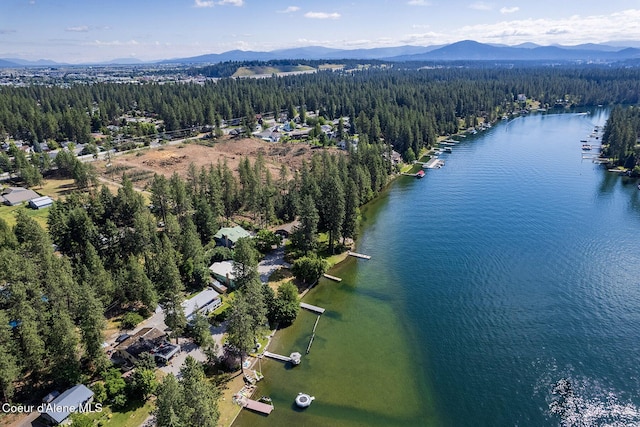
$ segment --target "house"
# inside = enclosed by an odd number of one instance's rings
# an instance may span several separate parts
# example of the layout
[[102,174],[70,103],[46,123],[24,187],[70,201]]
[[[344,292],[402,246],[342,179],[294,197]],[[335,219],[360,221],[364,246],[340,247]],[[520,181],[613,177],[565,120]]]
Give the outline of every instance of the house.
[[284,224],[280,225],[274,232],[284,238],[289,238],[290,236],[294,231],[300,224],[299,220],[294,220],[294,221]]
[[153,350],[154,359],[158,363],[163,364],[167,364],[172,357],[177,354],[181,350],[179,345],[172,344],[168,342],[164,342]]
[[93,402],[94,392],[82,384],[78,384],[62,393],[49,403],[45,404],[42,408],[41,416],[48,424],[58,425],[66,421],[73,412],[88,412],[90,409],[89,405]]
[[32,190],[21,187],[8,187],[2,191],[2,193],[0,196],[0,201],[5,204],[10,206],[14,206],[30,200],[37,198],[41,198],[39,194]]
[[232,249],[237,241],[241,238],[247,237],[251,237],[251,234],[240,226],[234,227],[226,227],[222,228],[213,236],[217,246],[224,246]]
[[190,322],[195,319],[196,314],[199,312],[205,315],[217,309],[222,303],[219,293],[212,288],[207,288],[190,299],[183,302],[182,305],[186,319]]
[[48,196],[41,196],[43,197],[39,197],[29,200],[29,207],[33,208],[34,209],[40,209],[48,207],[52,205],[53,204],[53,200]]
[[140,355],[145,352],[151,353],[162,344],[166,342],[165,338],[166,334],[158,329],[150,327],[146,327],[139,330],[138,332],[122,341],[115,347],[114,352],[115,356],[133,364],[137,361]]
[[233,272],[233,261],[222,261],[213,263],[209,268],[210,271],[215,278],[217,280],[229,287],[234,287],[235,276]]

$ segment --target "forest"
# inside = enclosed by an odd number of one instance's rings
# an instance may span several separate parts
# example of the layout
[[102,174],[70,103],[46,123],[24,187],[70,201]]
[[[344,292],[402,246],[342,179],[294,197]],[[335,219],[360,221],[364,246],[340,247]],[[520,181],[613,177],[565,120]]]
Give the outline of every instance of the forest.
[[323,71],[312,74],[279,77],[266,79],[222,79],[199,84],[157,84],[125,85],[104,83],[63,87],[0,87],[0,136],[24,140],[30,143],[69,140],[78,143],[91,142],[91,132],[109,133],[106,126],[120,123],[124,114],[153,117],[163,121],[160,131],[223,125],[224,121],[243,119],[246,126],[253,127],[257,114],[286,112],[291,120],[297,110],[305,108],[331,120],[341,117],[352,117],[353,133],[366,134],[372,144],[383,139],[405,156],[410,148],[415,154],[421,147],[433,144],[437,136],[455,133],[460,129],[475,125],[479,119],[493,120],[520,107],[515,101],[518,93],[539,101],[544,106],[553,107],[559,101],[565,106],[592,106],[602,104],[636,104],[640,96],[640,81],[638,68],[560,67],[469,68],[461,67],[433,67],[414,69],[370,68],[357,71]]
[[616,165],[621,166],[628,170],[635,176],[640,176],[640,148],[639,144],[640,130],[640,109],[636,106],[627,107],[617,106],[612,110],[605,126],[602,141],[603,148],[602,153],[603,157],[611,158]]
[[[109,133],[107,126],[121,123],[123,115],[153,117],[163,122],[161,131],[207,126],[220,128],[225,121],[240,118],[245,126],[255,126],[258,114],[285,112],[289,120],[310,110],[327,119],[349,118],[349,135],[359,137],[358,148],[339,155],[320,150],[296,172],[284,168],[273,177],[261,157],[243,160],[234,172],[224,162],[198,169],[191,164],[186,177],[154,175],[147,201],[125,176],[116,194],[98,184],[92,170],[67,152],[54,160],[60,174],[77,177],[78,190],[50,208],[46,230],[21,211],[13,228],[0,218],[0,397],[7,401],[47,389],[100,379],[104,401],[121,405],[126,397],[147,399],[152,392],[158,394],[159,413],[170,425],[174,402],[185,402],[183,394],[204,407],[214,405],[217,393],[213,388],[189,389],[195,385],[169,379],[159,386],[148,378],[151,365],[143,360],[128,388],[120,384],[102,348],[107,317],[116,312],[134,312],[145,318],[160,304],[173,337],[184,335],[189,330],[181,305],[186,295],[208,286],[210,262],[232,257],[239,278],[233,304],[228,315],[230,347],[241,363],[262,327],[295,320],[296,293],[286,288],[276,293],[261,285],[256,268],[259,248],[270,248],[272,239],[266,226],[298,219],[300,223],[291,237],[290,250],[296,275],[312,282],[326,267],[320,255],[332,255],[346,240],[357,238],[359,207],[373,199],[387,184],[395,170],[390,161],[392,147],[410,160],[439,138],[477,124],[479,120],[492,121],[525,107],[515,100],[520,93],[548,108],[608,104],[638,104],[640,77],[637,69],[523,67],[499,68],[366,69],[352,72],[326,71],[311,74],[263,79],[223,79],[203,84],[79,85],[65,88],[40,86],[0,88],[0,136],[36,144],[49,141],[91,142],[93,132]],[[638,109],[614,108],[604,135],[609,155],[626,164],[637,164]],[[258,233],[257,244],[242,241],[232,253],[215,247],[212,239],[218,228],[242,216]],[[11,173],[22,167],[30,172],[21,179],[42,180],[35,169],[45,160],[36,154],[30,159],[13,148],[0,156],[0,166]],[[181,422],[214,425],[218,415],[213,408],[203,422],[191,411]],[[194,338],[205,347],[212,345],[201,332],[195,331]],[[190,378],[203,378],[199,368],[189,364]],[[324,246],[319,243],[319,232],[327,236]]]

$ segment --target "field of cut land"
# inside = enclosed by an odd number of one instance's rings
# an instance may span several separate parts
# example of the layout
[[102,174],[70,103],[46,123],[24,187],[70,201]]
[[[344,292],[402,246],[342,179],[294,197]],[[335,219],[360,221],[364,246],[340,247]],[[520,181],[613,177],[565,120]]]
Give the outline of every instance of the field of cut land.
[[101,177],[110,181],[115,181],[119,182],[124,174],[132,181],[135,187],[143,189],[149,184],[155,172],[169,177],[176,171],[181,177],[185,178],[190,163],[194,163],[198,169],[202,166],[216,165],[225,161],[230,169],[236,173],[240,163],[246,156],[254,163],[259,154],[263,155],[267,167],[270,171],[274,179],[278,177],[281,165],[286,165],[289,175],[294,170],[299,170],[303,160],[310,160],[313,151],[309,145],[304,143],[271,143],[255,139],[236,139],[226,138],[209,146],[193,143],[155,148],[129,153],[112,158],[108,168],[106,161],[99,161],[95,163],[96,168]]

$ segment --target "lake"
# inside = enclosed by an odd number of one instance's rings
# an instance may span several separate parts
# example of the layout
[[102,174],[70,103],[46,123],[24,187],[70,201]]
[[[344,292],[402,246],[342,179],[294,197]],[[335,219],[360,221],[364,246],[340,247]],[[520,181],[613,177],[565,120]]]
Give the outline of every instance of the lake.
[[[278,333],[268,350],[287,355],[295,350],[304,354],[301,365],[293,368],[272,360],[260,362],[265,377],[255,395],[270,395],[276,409],[267,418],[244,410],[234,426],[289,425],[320,426],[519,426],[640,425],[640,379],[637,358],[640,351],[640,196],[635,179],[620,177],[582,157],[581,140],[606,122],[606,109],[583,114],[536,114],[498,123],[492,129],[461,140],[452,153],[441,155],[447,166],[438,170],[428,170],[425,179],[398,178],[382,196],[363,209],[364,222],[356,250],[372,256],[370,261],[351,259],[330,272],[344,279],[340,284],[323,279],[305,298],[305,302],[324,307],[309,355],[305,353],[317,315],[302,310],[294,325]],[[307,410],[297,410],[293,402],[299,391],[317,398]],[[560,379],[567,379],[572,388],[563,399],[552,390]]]

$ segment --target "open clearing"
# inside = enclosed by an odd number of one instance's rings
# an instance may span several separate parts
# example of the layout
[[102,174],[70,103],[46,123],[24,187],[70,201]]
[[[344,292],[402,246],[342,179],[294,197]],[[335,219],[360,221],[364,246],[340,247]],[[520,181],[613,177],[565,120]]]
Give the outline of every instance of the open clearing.
[[[176,171],[182,178],[186,177],[189,164],[193,162],[198,169],[202,166],[216,165],[225,161],[230,169],[236,173],[240,161],[247,157],[251,160],[252,164],[260,153],[264,156],[266,166],[270,171],[274,179],[277,178],[282,164],[286,165],[289,175],[292,171],[300,168],[303,160],[309,160],[314,150],[307,143],[271,143],[252,138],[237,139],[226,138],[209,146],[193,143],[142,150],[126,154],[112,158],[110,167],[106,167],[106,161],[97,161],[95,165],[100,175],[109,180],[120,180],[123,174],[127,175],[137,188],[145,188],[152,178],[155,172],[169,177]],[[338,149],[331,149],[331,153],[337,153]]]

